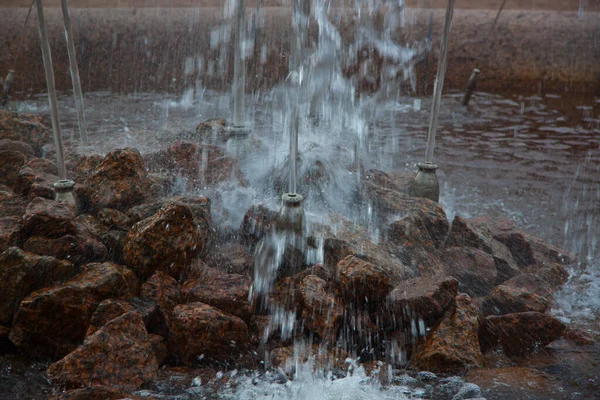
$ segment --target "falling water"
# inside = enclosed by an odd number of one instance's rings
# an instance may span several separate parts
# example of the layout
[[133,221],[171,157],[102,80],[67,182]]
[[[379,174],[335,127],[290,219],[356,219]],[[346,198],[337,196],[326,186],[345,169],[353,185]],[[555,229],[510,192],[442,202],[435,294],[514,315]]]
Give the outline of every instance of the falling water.
[[245,127],[245,121],[245,42],[244,44],[246,27],[245,24],[245,0],[236,0],[235,17],[234,74],[232,92],[234,103],[233,121],[232,122],[234,127]]

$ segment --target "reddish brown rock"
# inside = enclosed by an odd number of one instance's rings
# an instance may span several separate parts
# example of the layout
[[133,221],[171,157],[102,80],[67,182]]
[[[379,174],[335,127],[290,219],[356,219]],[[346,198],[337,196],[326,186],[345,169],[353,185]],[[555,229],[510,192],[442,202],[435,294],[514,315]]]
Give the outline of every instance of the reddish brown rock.
[[592,336],[587,332],[580,329],[573,328],[571,327],[567,327],[563,334],[564,338],[580,346],[592,345],[596,342]]
[[453,220],[451,229],[446,242],[446,247],[472,247],[483,251],[493,256],[496,264],[497,276],[496,284],[500,284],[505,281],[519,274],[519,269],[509,249],[502,243],[493,238],[492,233],[485,227],[473,225],[467,220],[457,215]]
[[124,300],[118,299],[106,299],[100,303],[90,318],[89,325],[85,335],[86,337],[91,335],[97,331],[110,321],[128,312],[136,310],[131,304]]
[[[235,178],[244,186],[248,184],[239,168],[239,163],[225,154],[222,147],[207,144],[203,145],[192,142],[178,141],[165,150],[150,154],[144,156],[151,172],[157,172],[166,171],[185,177],[191,185],[212,185],[231,180]],[[201,164],[200,160],[206,160],[205,168],[201,170]]]
[[14,246],[0,254],[0,324],[10,325],[21,301],[33,291],[47,287],[71,277],[77,272],[76,268],[70,263],[66,261],[60,261],[51,257],[43,257],[22,251]]
[[149,340],[151,344],[159,367],[164,364],[168,356],[168,349],[167,344],[164,337],[154,334],[149,334]]
[[63,284],[50,288],[39,290],[32,293],[22,301],[14,318],[10,339],[17,347],[29,353],[60,358],[76,348],[84,338],[88,327],[90,318],[100,302],[109,298],[126,298],[137,293],[139,284],[134,274],[125,268],[111,263],[91,264],[84,266],[82,272]]
[[491,255],[475,248],[465,247],[452,247],[444,250],[440,256],[445,266],[445,273],[456,278],[459,282],[459,291],[474,296],[482,296],[488,294],[490,290],[494,287],[497,279],[497,273],[494,259]]
[[206,263],[214,268],[227,273],[240,274],[249,274],[253,267],[253,257],[246,246],[236,243],[230,243],[217,244],[211,247],[207,252]]
[[143,297],[133,297],[127,301],[142,315],[146,329],[147,329],[148,333],[155,334],[165,337],[169,337],[169,328],[168,315],[159,304],[158,302],[151,298]]
[[3,150],[5,151],[0,151],[0,184],[4,184],[9,186],[13,185],[21,169],[25,164],[29,156],[25,154],[15,151]]
[[13,185],[13,190],[22,196],[31,198],[40,197],[46,198],[51,200],[54,199],[54,191],[53,186],[54,182],[58,181],[59,177],[57,176],[58,170],[55,164],[46,159],[34,158],[26,163],[24,167],[20,170],[16,179]]
[[518,399],[525,395],[526,398],[549,399],[555,397],[557,393],[561,393],[564,389],[560,383],[553,377],[536,369],[519,366],[510,366],[512,367],[474,369],[468,372],[466,379],[476,384],[486,391],[491,391],[500,399]]
[[376,169],[372,169],[365,172],[361,177],[363,183],[365,183],[402,193],[403,194],[408,195],[409,185],[415,174],[414,172],[387,173]]
[[86,181],[94,172],[102,162],[104,159],[104,157],[98,154],[93,154],[89,155],[85,155],[80,158],[75,168],[76,179],[76,183],[80,184],[84,184]]
[[410,279],[396,286],[387,298],[387,308],[391,314],[387,323],[397,328],[397,325],[421,318],[428,326],[432,326],[444,316],[446,312],[454,307],[456,297],[458,290],[458,281],[451,277],[444,276],[440,277],[426,277]]
[[0,139],[7,139],[29,143],[33,148],[35,152],[39,154],[43,145],[47,143],[51,136],[51,132],[49,128],[49,122],[46,117],[30,114],[25,114],[14,112],[0,111]]
[[276,217],[278,213],[276,211],[268,209],[265,205],[260,205],[254,206],[253,204],[246,212],[240,227],[240,233],[246,240],[255,241],[259,241],[266,234],[271,231]]
[[507,281],[493,290],[490,294],[484,301],[481,308],[485,315],[499,315],[530,311],[545,312],[551,304],[552,290],[550,286],[545,280],[534,274],[522,274]]
[[225,119],[221,118],[210,118],[200,123],[196,128],[196,133],[202,143],[221,144],[226,143],[228,138],[229,138],[230,134],[227,128],[229,124]]
[[334,343],[337,338],[337,334],[343,322],[344,311],[341,300],[334,295],[326,281],[314,275],[307,275],[299,283],[297,292],[299,305],[302,311],[302,320],[307,329],[318,334],[321,339],[326,342]]
[[74,206],[65,202],[59,201],[55,201],[42,198],[34,198],[28,205],[23,216],[24,233],[29,236],[44,236],[50,238],[57,238],[66,235],[74,235],[78,233],[75,219],[76,215]]
[[469,295],[462,294],[456,297],[456,306],[454,310],[449,312],[436,328],[417,344],[411,363],[421,370],[436,372],[457,372],[467,370],[474,367],[480,367],[483,363],[483,358],[480,347],[478,335],[479,330],[478,311],[471,303]]
[[140,278],[147,279],[158,270],[166,272],[177,279],[186,267],[190,265],[193,259],[202,249],[204,244],[201,239],[191,211],[187,206],[176,204],[168,204],[154,215],[135,224],[126,236],[123,249],[125,262]]
[[183,297],[186,302],[199,302],[207,304],[225,312],[236,316],[248,322],[252,315],[253,311],[248,299],[251,280],[248,276],[233,274],[225,274],[214,271],[199,279],[186,282],[182,289],[182,293]]
[[0,152],[5,151],[13,151],[18,152],[30,157],[34,157],[35,153],[32,147],[27,143],[22,141],[18,141],[7,139],[0,139]]
[[28,201],[22,198],[6,188],[0,188],[0,217],[13,216],[21,217],[25,210]]
[[126,400],[155,400],[155,397],[143,396],[145,397],[131,395],[121,390],[111,387],[94,385],[90,387],[70,390],[56,396],[49,398],[52,400]]
[[182,295],[181,294],[181,285],[174,278],[163,272],[158,271],[150,277],[146,282],[142,284],[141,291],[141,296],[154,299],[164,310],[171,311],[175,306],[181,302]]
[[108,208],[103,208],[98,214],[98,220],[107,227],[127,231],[129,230],[132,224],[130,218],[125,214],[117,210]]
[[551,316],[537,312],[523,312],[497,316],[490,316],[486,317],[482,320],[479,335],[481,346],[484,352],[497,347],[501,347],[507,356],[529,353],[541,346],[544,346],[561,337],[566,327],[562,322]]
[[50,366],[47,371],[49,378],[53,381],[71,387],[102,385],[128,391],[139,389],[143,384],[156,378],[158,365],[140,313],[132,311],[110,321],[99,330],[87,338],[82,345],[62,359]]
[[23,226],[22,223],[22,218],[17,216],[10,216],[6,217],[0,217],[0,253],[12,246],[17,246],[21,243],[23,238],[22,231]]
[[528,267],[522,269],[523,274],[533,274],[539,277],[545,281],[551,289],[554,289],[566,282],[568,280],[569,274],[565,267],[560,264],[556,263],[545,263],[547,264],[536,265],[532,265]]
[[170,337],[168,342],[170,350],[180,362],[192,364],[203,354],[208,360],[219,360],[223,361],[235,359],[245,347],[249,338],[247,325],[239,318],[225,313],[203,303],[190,303],[176,306],[172,313]]
[[384,267],[366,262],[350,254],[338,263],[336,274],[338,278],[338,284],[342,297],[349,301],[361,305],[367,304],[374,306],[382,302],[392,289],[393,277],[393,273]]
[[96,212],[104,208],[112,208],[123,211],[137,204],[143,203],[151,185],[144,162],[139,152],[131,147],[112,151],[105,156],[103,160],[83,184],[76,186],[76,191],[83,211]]
[[99,237],[109,231],[109,227],[108,227],[101,222],[98,217],[90,214],[81,214],[76,217],[76,222],[82,225],[93,235]]
[[107,260],[112,261],[118,264],[125,264],[123,253],[124,243],[125,237],[127,236],[127,232],[120,230],[111,230],[99,236],[101,241],[107,249]]

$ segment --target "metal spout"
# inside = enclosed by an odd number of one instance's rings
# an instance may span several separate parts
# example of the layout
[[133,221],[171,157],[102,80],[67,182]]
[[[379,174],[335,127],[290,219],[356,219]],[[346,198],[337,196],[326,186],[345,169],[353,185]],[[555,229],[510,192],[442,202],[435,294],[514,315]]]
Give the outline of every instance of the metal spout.
[[283,204],[277,217],[276,226],[277,231],[282,232],[296,234],[303,238],[306,231],[305,213],[302,207],[303,198],[300,194],[292,193],[285,193],[282,197]]
[[468,104],[472,95],[473,91],[476,89],[477,85],[478,76],[480,72],[480,70],[476,68],[475,68],[472,73],[468,81],[462,103],[463,106],[468,106]]
[[409,194],[414,197],[418,197],[427,198],[435,202],[439,202],[440,191],[439,182],[436,175],[437,165],[429,162],[421,162],[417,164],[418,168],[418,172],[415,177],[410,183],[409,188]]
[[73,180],[65,179],[61,179],[53,184],[54,189],[55,193],[55,201],[65,201],[70,204],[75,205],[75,199],[73,193],[75,183]]
[[15,71],[10,69],[4,81],[3,87],[5,94],[9,95],[8,94],[14,82],[14,75]]

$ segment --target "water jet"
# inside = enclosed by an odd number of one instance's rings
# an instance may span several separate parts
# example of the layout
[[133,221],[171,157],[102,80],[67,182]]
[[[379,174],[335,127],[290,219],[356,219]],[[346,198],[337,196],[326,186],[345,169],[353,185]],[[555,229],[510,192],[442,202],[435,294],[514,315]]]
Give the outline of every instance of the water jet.
[[476,68],[475,68],[472,73],[468,81],[465,92],[462,102],[462,106],[468,106],[471,96],[477,85],[478,76],[480,72],[480,70]]

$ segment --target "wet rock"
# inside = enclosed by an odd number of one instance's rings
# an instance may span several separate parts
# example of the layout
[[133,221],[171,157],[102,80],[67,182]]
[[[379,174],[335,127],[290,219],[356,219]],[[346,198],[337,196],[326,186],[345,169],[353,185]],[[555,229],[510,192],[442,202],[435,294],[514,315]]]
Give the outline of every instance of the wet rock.
[[0,111],[0,139],[7,139],[29,143],[36,153],[40,154],[42,146],[48,142],[51,136],[51,132],[49,128],[49,122],[47,117],[37,115],[20,113],[14,112]]
[[199,279],[188,281],[183,285],[182,292],[183,297],[186,302],[199,302],[207,304],[225,312],[236,316],[248,322],[253,313],[253,310],[248,300],[251,281],[249,277],[243,275],[231,274],[225,274],[212,270]]
[[431,396],[432,400],[451,400],[456,393],[458,393],[461,388],[465,383],[464,383],[463,379],[457,376],[451,376],[451,377],[440,379],[437,383],[437,385],[433,387],[432,394]]
[[300,282],[297,289],[298,298],[302,311],[302,319],[307,329],[318,334],[322,340],[333,344],[337,338],[338,329],[342,326],[344,311],[341,300],[334,295],[326,281],[314,275],[306,275]]
[[89,264],[82,268],[82,272],[66,282],[57,286],[36,291],[32,293],[22,301],[14,318],[10,339],[18,348],[32,354],[56,357],[61,357],[74,350],[85,336],[89,323],[90,318],[100,302],[108,298],[126,298],[138,292],[138,282],[134,274],[125,268],[111,263]]
[[548,283],[543,279],[536,275],[530,274],[522,274],[507,281],[493,290],[483,303],[481,308],[485,315],[498,315],[530,311],[545,312],[549,307],[551,303],[552,291]]
[[138,150],[131,148],[125,148],[112,151],[105,156],[103,160],[91,174],[85,182],[76,186],[76,193],[80,201],[80,205],[83,211],[96,212],[104,208],[112,208],[120,211],[124,211],[133,206],[144,202],[151,185],[144,162]]
[[108,208],[104,208],[98,213],[98,217],[99,221],[105,225],[110,228],[123,230],[124,231],[128,231],[132,224],[130,218],[125,214],[117,210]]
[[126,263],[140,278],[145,280],[158,270],[166,272],[177,279],[184,269],[190,265],[193,259],[202,249],[204,244],[201,239],[191,211],[188,207],[178,204],[168,204],[162,208],[154,215],[135,224],[126,236],[123,250]]
[[170,350],[180,362],[189,363],[194,363],[199,356],[203,355],[210,360],[230,360],[235,358],[245,346],[248,340],[248,328],[244,322],[237,317],[225,313],[204,303],[191,303],[176,306],[172,313],[170,337],[168,342]]
[[519,274],[519,269],[509,249],[502,243],[493,238],[492,234],[486,227],[473,225],[467,220],[457,215],[453,220],[451,229],[446,242],[446,247],[472,247],[483,251],[493,256],[496,264],[497,276],[496,284],[500,284],[505,281]]
[[547,264],[536,265],[532,265],[528,267],[522,269],[523,274],[533,274],[544,280],[548,284],[551,289],[555,289],[567,281],[569,277],[569,273],[561,264],[555,263],[545,263]]
[[461,294],[456,297],[456,305],[454,311],[450,310],[447,315],[434,330],[418,343],[412,361],[417,368],[437,372],[454,372],[467,370],[473,367],[480,367],[483,363],[483,357],[481,353],[478,334],[479,330],[478,311],[471,303],[469,295]]
[[209,118],[199,124],[196,128],[196,133],[199,137],[203,143],[220,144],[218,143],[225,144],[228,138],[229,138],[230,134],[227,128],[229,124],[225,119],[221,118]]
[[490,391],[494,394],[493,398],[512,399],[517,399],[525,394],[529,398],[549,399],[553,397],[564,390],[555,378],[535,369],[519,366],[510,366],[512,367],[474,369],[467,374],[467,380],[474,383],[487,392]]
[[339,262],[337,266],[336,275],[338,279],[338,284],[342,297],[351,302],[355,302],[359,305],[363,305],[367,304],[374,306],[382,302],[392,289],[393,277],[393,272],[384,266],[375,265],[364,261],[354,256],[350,255]]
[[203,145],[193,142],[177,141],[167,149],[145,155],[150,172],[168,172],[185,179],[190,186],[205,185],[213,185],[224,182],[227,182],[234,178],[243,186],[247,186],[247,182],[239,168],[239,163],[226,155],[222,147],[207,144]]
[[121,230],[110,230],[100,236],[101,241],[107,249],[107,259],[114,262],[118,264],[125,264],[124,256],[123,251],[125,238],[128,233]]
[[253,259],[252,255],[245,246],[237,243],[230,243],[218,244],[207,251],[207,257],[206,262],[214,268],[227,273],[236,274],[247,274],[252,270],[253,264]]
[[13,216],[9,216],[7,217],[0,217],[0,253],[4,251],[10,247],[20,245],[23,239],[22,230],[23,226],[21,217]]
[[247,240],[254,242],[257,242],[261,239],[268,233],[269,233],[274,225],[275,220],[278,214],[277,211],[268,209],[265,205],[252,205],[246,212],[243,218],[240,229],[240,235]]
[[95,154],[85,155],[81,157],[76,165],[75,170],[75,179],[76,183],[80,184],[84,184],[87,180],[94,172],[100,165],[104,159],[103,155]]
[[0,324],[10,325],[21,301],[33,291],[47,287],[71,277],[78,271],[69,261],[60,261],[54,258],[27,253],[16,247],[12,247],[0,254]]
[[497,279],[497,273],[495,261],[491,255],[475,248],[467,247],[452,247],[444,250],[440,257],[443,261],[445,265],[445,273],[456,278],[459,282],[459,291],[474,296],[482,296],[488,294],[490,290],[494,287]]
[[417,379],[422,382],[433,382],[438,379],[437,375],[435,373],[428,371],[419,371],[417,375]]
[[43,236],[51,238],[57,238],[66,235],[73,235],[78,233],[77,226],[75,219],[75,209],[73,205],[60,201],[55,201],[42,198],[34,198],[28,205],[23,216],[24,233],[29,236]]
[[19,172],[17,177],[13,185],[13,190],[21,196],[30,198],[41,197],[48,199],[53,200],[55,195],[53,185],[60,178],[57,176],[58,170],[55,164],[46,159],[35,158],[28,161],[25,165]]
[[97,237],[100,237],[109,231],[109,227],[103,224],[95,215],[87,214],[81,214],[76,217],[76,222],[84,227],[93,235]]
[[131,304],[124,300],[120,299],[106,299],[100,303],[90,318],[89,325],[85,336],[88,337],[97,331],[110,321],[128,312],[136,310]]
[[385,189],[389,189],[403,194],[408,196],[409,185],[416,173],[412,172],[387,173],[376,169],[372,169],[365,172],[361,177],[363,182],[369,186],[374,185]]
[[158,365],[141,316],[139,312],[132,311],[110,321],[99,330],[87,338],[83,344],[74,351],[59,361],[51,365],[47,370],[48,376],[52,381],[73,387],[97,385],[104,385],[128,391],[139,389],[143,384],[156,378]]
[[0,151],[0,184],[4,184],[9,186],[13,186],[16,179],[21,169],[25,164],[29,156],[25,154],[15,151],[3,150],[5,151]]
[[571,264],[577,261],[577,257],[558,247],[545,242],[541,239],[521,231],[516,226],[513,222],[505,219],[495,219],[487,217],[478,217],[467,220],[474,226],[486,230],[492,235],[494,239],[504,244],[508,247],[519,267],[524,267],[535,264],[557,263],[560,264]]
[[486,351],[496,347],[501,347],[508,356],[530,353],[540,346],[544,346],[561,337],[566,327],[562,322],[551,316],[537,312],[523,312],[510,314],[499,316],[489,316],[484,318],[481,323],[481,327],[479,335],[482,351]]
[[289,376],[293,376],[298,362],[307,364],[310,360],[313,364],[314,372],[335,369],[347,369],[348,365],[344,363],[348,356],[342,351],[335,351],[329,350],[322,346],[314,345],[310,346],[298,345],[279,347],[272,350],[269,355],[269,360],[272,366],[285,373]]
[[35,153],[32,147],[27,143],[22,141],[18,141],[7,139],[0,139],[0,152],[5,151],[11,151],[18,152],[31,157],[35,156]]
[[473,383],[465,383],[460,389],[452,398],[452,400],[474,399],[481,398],[482,393],[481,388],[477,385]]
[[567,327],[563,334],[564,338],[580,346],[585,346],[594,344],[596,342],[592,336],[588,332],[570,327]]
[[158,302],[151,298],[143,297],[135,297],[128,300],[131,305],[142,315],[146,329],[147,329],[148,333],[156,334],[166,338],[169,334],[169,326],[166,313],[163,311]]
[[168,356],[168,348],[164,337],[154,334],[149,334],[149,340],[151,344],[157,361],[157,365],[160,367],[164,364]]
[[51,400],[121,400],[125,399],[138,400],[152,400],[152,398],[136,396],[127,393],[121,390],[115,388],[104,386],[95,385],[90,387],[70,390],[51,398]]
[[174,278],[163,272],[158,271],[143,283],[140,292],[141,296],[154,299],[164,310],[169,312],[182,300],[181,290],[181,286]]
[[21,217],[23,214],[27,205],[28,201],[15,194],[15,193],[5,187],[3,190],[0,186],[0,217],[15,216]]
[[410,279],[394,287],[387,299],[387,309],[391,314],[389,324],[396,325],[400,322],[421,319],[429,326],[433,326],[445,315],[447,311],[453,308],[455,304],[455,300],[458,290],[458,281],[451,277],[443,276],[441,277],[426,277]]

